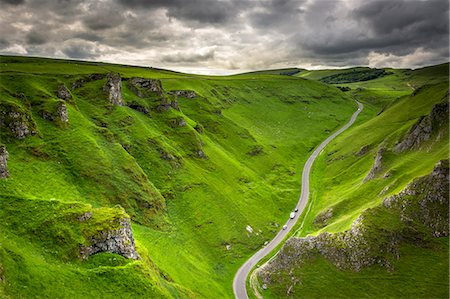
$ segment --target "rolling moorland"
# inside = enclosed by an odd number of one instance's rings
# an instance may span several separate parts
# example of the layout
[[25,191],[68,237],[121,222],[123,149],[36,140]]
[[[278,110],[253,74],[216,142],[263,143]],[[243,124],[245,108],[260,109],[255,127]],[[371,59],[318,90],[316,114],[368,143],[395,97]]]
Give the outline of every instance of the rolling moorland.
[[[348,120],[357,107],[355,98],[366,105],[354,126],[333,141],[319,157],[313,169],[312,192],[307,211],[299,223],[296,237],[346,231],[365,209],[379,207],[385,198],[399,193],[415,178],[429,174],[440,160],[448,158],[448,118],[431,129],[428,139],[405,150],[396,150],[412,126],[432,111],[435,104],[448,101],[448,64],[416,70],[371,70],[363,68],[344,70],[310,71],[298,69],[275,70],[222,77],[192,75],[150,68],[51,59],[2,56],[0,78],[0,216],[0,296],[8,298],[28,297],[101,298],[121,297],[232,298],[232,277],[243,262],[275,235],[298,199],[301,169],[309,154],[320,142]],[[407,288],[409,296],[431,294],[436,297],[448,296],[448,236],[402,244],[400,258],[392,260],[392,268],[372,264],[361,271],[341,269],[319,256],[291,269],[270,273],[266,291],[260,288],[264,297],[289,297],[301,292],[311,297],[336,296],[342,297],[380,295],[397,296]],[[397,222],[380,212],[370,218],[375,228]],[[381,148],[381,166],[371,171]],[[291,283],[301,276],[301,283]],[[373,177],[364,180],[370,171]]]

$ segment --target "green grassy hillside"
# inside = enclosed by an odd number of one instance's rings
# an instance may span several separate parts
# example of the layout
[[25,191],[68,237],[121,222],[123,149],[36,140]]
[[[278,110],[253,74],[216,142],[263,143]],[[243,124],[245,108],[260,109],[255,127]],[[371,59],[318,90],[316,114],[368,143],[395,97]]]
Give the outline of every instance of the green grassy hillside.
[[[398,144],[408,136],[414,127],[429,115],[433,115],[436,105],[448,103],[448,64],[412,71],[393,71],[393,74],[362,83],[349,84],[353,91],[348,94],[365,102],[365,109],[359,122],[330,143],[320,155],[314,164],[311,184],[311,195],[306,214],[302,216],[303,226],[297,230],[296,236],[318,235],[323,232],[333,233],[348,230],[357,217],[364,211],[379,206],[386,197],[398,193],[415,178],[429,174],[437,162],[449,157],[448,109],[443,120],[435,124],[429,138],[413,148],[401,151],[396,150]],[[402,297],[439,298],[448,297],[448,236],[433,241],[430,246],[404,245],[401,250],[400,259],[394,262],[394,272],[389,272],[381,266],[372,266],[359,272],[340,270],[324,258],[313,259],[303,266],[296,269],[296,276],[302,282],[295,285],[291,291],[309,298],[335,297],[340,298]],[[291,297],[285,293],[292,284],[290,277],[285,277],[263,294],[268,298]],[[371,219],[375,226],[383,226],[391,224],[389,219],[379,214]],[[373,180],[366,178],[374,164],[377,156],[380,157],[381,165]],[[394,97],[406,91],[399,92],[400,83],[415,86],[408,94],[396,99]],[[374,96],[376,92],[388,94],[385,98]],[[372,92],[371,98],[366,96]]]
[[[222,77],[195,76],[155,69],[73,61],[2,56],[0,77],[1,141],[9,153],[8,166],[9,178],[0,179],[0,199],[2,210],[0,253],[0,296],[13,298],[34,297],[90,298],[95,297],[165,297],[232,298],[231,281],[241,263],[275,234],[298,198],[301,166],[314,147],[349,118],[356,106],[350,95],[322,83],[296,77],[257,74]],[[89,209],[101,216],[92,226],[108,228],[117,215],[130,215],[137,251],[142,259],[135,261],[110,253],[101,253],[84,260],[78,257],[78,248],[86,242],[85,226],[73,217]],[[112,105],[103,89],[110,71],[121,75],[124,106]],[[130,84],[132,77],[160,79],[163,89],[158,92],[146,92],[140,97]],[[57,92],[62,83],[66,86],[73,98],[65,100],[58,99]],[[196,98],[176,97],[170,90],[193,90]],[[60,117],[63,104],[67,108],[68,122]],[[25,127],[28,132],[18,140],[16,131]]]

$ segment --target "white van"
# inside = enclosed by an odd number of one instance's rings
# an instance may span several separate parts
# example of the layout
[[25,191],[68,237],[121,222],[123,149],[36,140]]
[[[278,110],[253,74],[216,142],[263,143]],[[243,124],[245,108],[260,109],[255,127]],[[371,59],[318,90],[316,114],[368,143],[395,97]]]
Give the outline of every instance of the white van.
[[295,216],[295,212],[291,212],[290,217],[290,219],[293,219]]

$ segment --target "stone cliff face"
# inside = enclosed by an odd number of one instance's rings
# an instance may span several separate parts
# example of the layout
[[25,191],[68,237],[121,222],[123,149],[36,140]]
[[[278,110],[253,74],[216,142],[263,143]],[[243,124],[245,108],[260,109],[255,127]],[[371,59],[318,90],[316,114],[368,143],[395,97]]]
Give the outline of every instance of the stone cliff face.
[[[449,236],[449,219],[449,174],[448,159],[438,163],[431,174],[414,180],[400,193],[385,199],[381,206],[364,211],[352,225],[351,229],[345,232],[333,233],[323,233],[317,236],[311,236],[304,238],[293,237],[287,241],[274,260],[264,266],[258,273],[265,284],[275,283],[278,275],[287,275],[279,273],[293,273],[294,267],[300,267],[314,256],[321,255],[340,269],[359,271],[363,268],[371,265],[378,264],[392,271],[392,266],[389,261],[400,258],[400,244],[409,244],[420,246],[426,244],[429,237]],[[385,221],[377,221],[378,217],[390,217]],[[297,278],[291,277],[292,281]]]
[[104,87],[104,91],[106,91],[108,95],[108,100],[114,105],[123,106],[124,102],[122,96],[122,83],[121,78],[119,74],[109,73],[107,76],[107,81]]
[[61,102],[58,106],[57,111],[58,116],[61,122],[63,123],[67,123],[69,121],[67,108],[66,104],[62,103]]
[[419,149],[423,143],[431,138],[433,134],[437,132],[440,128],[447,124],[448,126],[449,111],[449,107],[448,99],[443,102],[435,105],[429,115],[421,117],[411,128],[401,140],[394,148],[394,152],[403,152],[408,150]]
[[[90,245],[81,247],[80,252],[81,257],[85,259],[94,254],[102,252],[109,252],[119,254],[127,258],[134,259],[140,259],[140,258],[136,250],[134,238],[132,232],[129,218],[124,217],[117,220],[117,228],[106,229],[96,233],[96,234],[87,238]],[[93,213],[82,215],[79,219],[80,222],[89,221]]]
[[57,93],[57,97],[63,100],[67,101],[72,99],[72,97],[69,91],[64,84],[62,84],[58,86]]
[[1,145],[0,146],[0,178],[8,178],[9,176],[9,172],[7,166],[7,161],[9,157],[9,153],[7,151],[5,146]]
[[382,165],[383,155],[385,154],[386,150],[386,149],[382,147],[378,151],[373,165],[366,177],[364,178],[364,182],[368,181],[376,177],[376,175],[380,173],[382,170]]
[[402,222],[408,223],[417,221],[432,231],[433,236],[440,237],[449,235],[449,212],[448,208],[449,202],[449,169],[448,160],[438,162],[431,175],[417,179],[410,184],[400,193],[387,198],[383,202],[383,206],[390,209],[394,209],[398,211]]

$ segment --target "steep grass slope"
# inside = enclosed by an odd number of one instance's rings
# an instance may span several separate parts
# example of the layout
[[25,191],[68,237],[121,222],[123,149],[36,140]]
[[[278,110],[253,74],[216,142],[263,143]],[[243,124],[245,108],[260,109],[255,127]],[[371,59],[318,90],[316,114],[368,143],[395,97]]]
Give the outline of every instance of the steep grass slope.
[[[346,121],[356,107],[354,101],[345,93],[321,83],[288,76],[257,74],[222,77],[197,76],[147,68],[35,58],[1,57],[0,98],[1,143],[9,153],[7,163],[9,177],[0,179],[0,198],[2,209],[0,260],[0,295],[7,297],[146,297],[190,297],[223,298],[232,296],[231,284],[234,273],[241,263],[275,233],[298,198],[299,171],[309,152],[332,131]],[[105,252],[90,256],[87,260],[80,258],[79,248],[95,241],[89,234],[84,221],[110,235],[118,228],[112,226],[118,217],[125,219],[130,216],[139,260],[129,260],[117,254]],[[122,76],[121,97],[111,96],[105,89],[110,71]]]
[[[448,64],[407,72],[404,83],[415,87],[410,94],[386,103],[384,99],[364,97],[365,89],[376,90],[382,85],[387,94],[389,84],[397,85],[397,77],[388,82],[389,77],[395,74],[363,83],[365,87],[350,94],[365,101],[368,113],[372,113],[368,120],[346,131],[328,146],[317,159],[313,169],[312,190],[309,205],[302,221],[303,225],[297,232],[298,237],[310,235],[315,236],[325,232],[332,233],[340,233],[350,229],[353,222],[365,211],[376,211],[384,199],[400,192],[405,186],[416,178],[429,174],[438,161],[448,159],[449,155],[448,98]],[[387,271],[385,267],[375,265],[357,272],[341,269],[320,255],[293,270],[296,282],[288,274],[278,276],[278,281],[273,281],[268,291],[263,291],[264,296],[271,298],[290,297],[300,294],[310,298],[333,297],[448,297],[448,236],[433,240],[422,246],[413,241],[406,241],[401,248],[400,259],[392,261],[392,271]],[[374,244],[380,247],[383,241],[382,235],[390,230],[395,223],[391,218],[381,213],[370,216],[371,227],[378,227],[375,231],[381,235],[372,235]],[[392,98],[398,92],[394,88]]]

